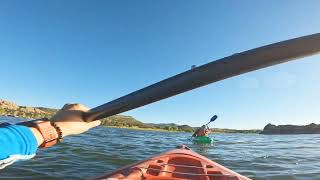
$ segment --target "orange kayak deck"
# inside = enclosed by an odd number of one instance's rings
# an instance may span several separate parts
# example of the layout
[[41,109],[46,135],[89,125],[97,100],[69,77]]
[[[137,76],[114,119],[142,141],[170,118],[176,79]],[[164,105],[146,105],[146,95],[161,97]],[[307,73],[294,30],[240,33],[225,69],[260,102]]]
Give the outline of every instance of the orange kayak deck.
[[109,173],[96,179],[105,179],[114,180],[119,179],[123,180],[127,179],[129,180],[134,179],[149,180],[184,180],[188,179],[201,180],[249,180],[249,179],[205,157],[198,154],[187,147],[183,145],[175,149],[164,153],[139,162],[134,164],[129,165]]

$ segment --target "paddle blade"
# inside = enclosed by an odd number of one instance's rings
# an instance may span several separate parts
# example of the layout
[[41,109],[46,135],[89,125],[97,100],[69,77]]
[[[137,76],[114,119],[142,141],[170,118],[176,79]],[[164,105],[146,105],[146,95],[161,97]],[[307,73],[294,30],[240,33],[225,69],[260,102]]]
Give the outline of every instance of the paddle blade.
[[215,121],[218,117],[219,116],[215,115],[210,119],[210,123],[211,122]]

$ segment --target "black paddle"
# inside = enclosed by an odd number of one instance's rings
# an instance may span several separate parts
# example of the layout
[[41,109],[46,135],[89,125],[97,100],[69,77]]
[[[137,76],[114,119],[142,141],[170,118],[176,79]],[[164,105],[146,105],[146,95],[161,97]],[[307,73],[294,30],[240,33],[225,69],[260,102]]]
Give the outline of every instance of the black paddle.
[[144,88],[92,109],[83,115],[86,121],[91,121],[100,119],[124,112],[152,103],[202,86],[203,86],[228,78],[252,71],[271,66],[318,53],[320,52],[320,33],[315,34],[280,42],[265,46],[229,56],[192,69]]

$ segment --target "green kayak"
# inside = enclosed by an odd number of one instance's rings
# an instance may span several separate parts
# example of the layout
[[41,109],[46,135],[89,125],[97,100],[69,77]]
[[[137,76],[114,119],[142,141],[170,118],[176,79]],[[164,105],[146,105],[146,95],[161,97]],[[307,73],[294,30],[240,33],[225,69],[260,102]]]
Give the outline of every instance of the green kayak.
[[198,136],[196,137],[195,137],[191,140],[193,140],[193,142],[199,143],[203,143],[208,144],[218,141],[216,140],[206,136]]

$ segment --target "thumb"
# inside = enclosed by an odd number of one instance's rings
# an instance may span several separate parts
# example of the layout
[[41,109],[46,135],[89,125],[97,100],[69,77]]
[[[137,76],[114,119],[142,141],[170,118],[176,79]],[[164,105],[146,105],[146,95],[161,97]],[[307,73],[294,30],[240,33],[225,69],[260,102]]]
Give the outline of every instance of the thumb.
[[97,126],[101,125],[101,121],[100,120],[96,120],[96,121],[89,122],[88,124],[89,128],[97,127]]

